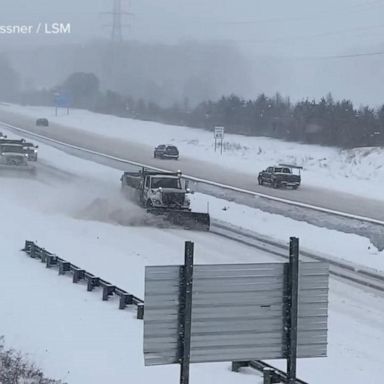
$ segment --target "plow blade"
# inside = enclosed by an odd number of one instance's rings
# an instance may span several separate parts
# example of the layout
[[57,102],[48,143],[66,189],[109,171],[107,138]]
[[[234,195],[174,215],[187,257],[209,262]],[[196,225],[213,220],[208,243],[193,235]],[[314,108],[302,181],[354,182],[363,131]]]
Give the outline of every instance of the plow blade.
[[167,220],[176,225],[187,229],[203,231],[209,231],[210,227],[210,217],[208,213],[201,213],[185,211],[171,211],[166,213]]
[[37,171],[36,170],[34,166],[27,165],[29,166],[8,165],[1,164],[0,167],[0,175],[3,174],[7,174],[11,173],[16,174],[33,174]]
[[208,213],[200,213],[187,211],[177,210],[166,211],[150,210],[149,212],[160,215],[164,216],[166,220],[173,224],[177,226],[183,227],[184,229],[204,231],[209,231],[210,227],[210,217]]

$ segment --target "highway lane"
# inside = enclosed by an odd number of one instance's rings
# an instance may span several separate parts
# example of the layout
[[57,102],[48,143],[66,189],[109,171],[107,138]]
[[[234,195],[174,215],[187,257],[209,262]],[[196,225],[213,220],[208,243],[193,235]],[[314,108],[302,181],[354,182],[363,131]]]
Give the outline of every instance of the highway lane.
[[0,111],[0,121],[64,142],[125,159],[142,163],[152,166],[173,171],[180,169],[184,174],[220,183],[293,201],[312,205],[349,214],[367,217],[372,219],[384,221],[384,205],[382,201],[361,197],[324,188],[316,188],[305,185],[305,181],[299,190],[278,190],[258,185],[256,176],[259,170],[256,163],[253,175],[251,170],[242,173],[198,159],[194,159],[182,156],[178,161],[154,159],[152,147],[134,142],[130,142],[128,137],[124,140],[109,137],[84,131],[80,129],[51,123],[49,127],[36,127],[34,118],[10,112],[4,106]]

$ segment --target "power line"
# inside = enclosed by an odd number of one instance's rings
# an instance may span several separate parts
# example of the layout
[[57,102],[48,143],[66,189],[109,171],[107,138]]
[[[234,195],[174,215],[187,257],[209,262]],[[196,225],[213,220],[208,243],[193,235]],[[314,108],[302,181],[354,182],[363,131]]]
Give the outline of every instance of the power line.
[[322,18],[322,17],[331,15],[331,16],[335,15],[342,13],[343,16],[357,12],[369,11],[375,8],[375,7],[384,5],[384,0],[375,0],[370,2],[357,4],[352,5],[349,9],[327,11],[319,12],[319,13],[300,16],[284,17],[285,16],[278,17],[274,17],[267,19],[246,20],[230,21],[210,21],[215,24],[234,25],[251,25],[255,24],[276,23],[290,22],[307,21],[318,19]]
[[288,60],[304,60],[313,61],[317,60],[321,61],[337,59],[343,59],[356,58],[363,57],[382,56],[384,55],[384,51],[377,51],[373,52],[357,53],[345,54],[335,55],[313,56],[291,56],[293,57],[285,56],[279,56],[280,58]]
[[384,51],[379,51],[375,52],[359,53],[358,53],[339,55],[322,56],[316,57],[309,57],[306,59],[317,59],[321,60],[330,59],[336,59],[353,58],[371,56],[380,56],[384,55]]
[[369,32],[373,30],[384,28],[384,23],[379,25],[371,26],[367,26],[343,29],[315,34],[309,35],[311,34],[306,34],[290,36],[288,35],[267,39],[261,39],[257,40],[252,39],[244,40],[234,40],[234,41],[243,43],[258,44],[273,43],[284,42],[289,41],[290,42],[298,40],[309,40],[317,38],[336,36],[342,35],[348,33],[364,33]]

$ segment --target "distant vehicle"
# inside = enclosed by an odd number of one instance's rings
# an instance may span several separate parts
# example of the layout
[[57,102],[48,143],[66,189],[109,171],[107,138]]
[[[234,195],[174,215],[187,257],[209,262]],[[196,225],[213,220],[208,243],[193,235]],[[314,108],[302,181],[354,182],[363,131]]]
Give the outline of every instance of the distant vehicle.
[[[286,164],[280,164],[277,166],[273,166],[269,167],[265,170],[261,171],[258,176],[258,182],[260,186],[266,184],[270,185],[274,188],[290,187],[296,189],[300,186],[301,182],[301,173],[302,167],[294,165]],[[293,173],[295,169],[296,173]]]
[[0,132],[0,139],[5,139],[8,137],[2,133],[4,132]]
[[36,121],[36,126],[43,126],[47,127],[49,126],[49,122],[47,118],[38,118]]
[[179,152],[176,146],[172,145],[167,145],[161,144],[163,145],[158,145],[154,150],[154,158],[169,159],[173,159],[177,160],[179,157]]

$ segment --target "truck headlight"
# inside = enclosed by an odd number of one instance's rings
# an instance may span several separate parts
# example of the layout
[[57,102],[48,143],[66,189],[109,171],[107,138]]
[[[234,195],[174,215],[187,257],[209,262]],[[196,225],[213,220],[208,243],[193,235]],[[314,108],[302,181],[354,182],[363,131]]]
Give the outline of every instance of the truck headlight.
[[156,199],[154,199],[153,202],[154,205],[161,205],[162,203],[160,200]]

